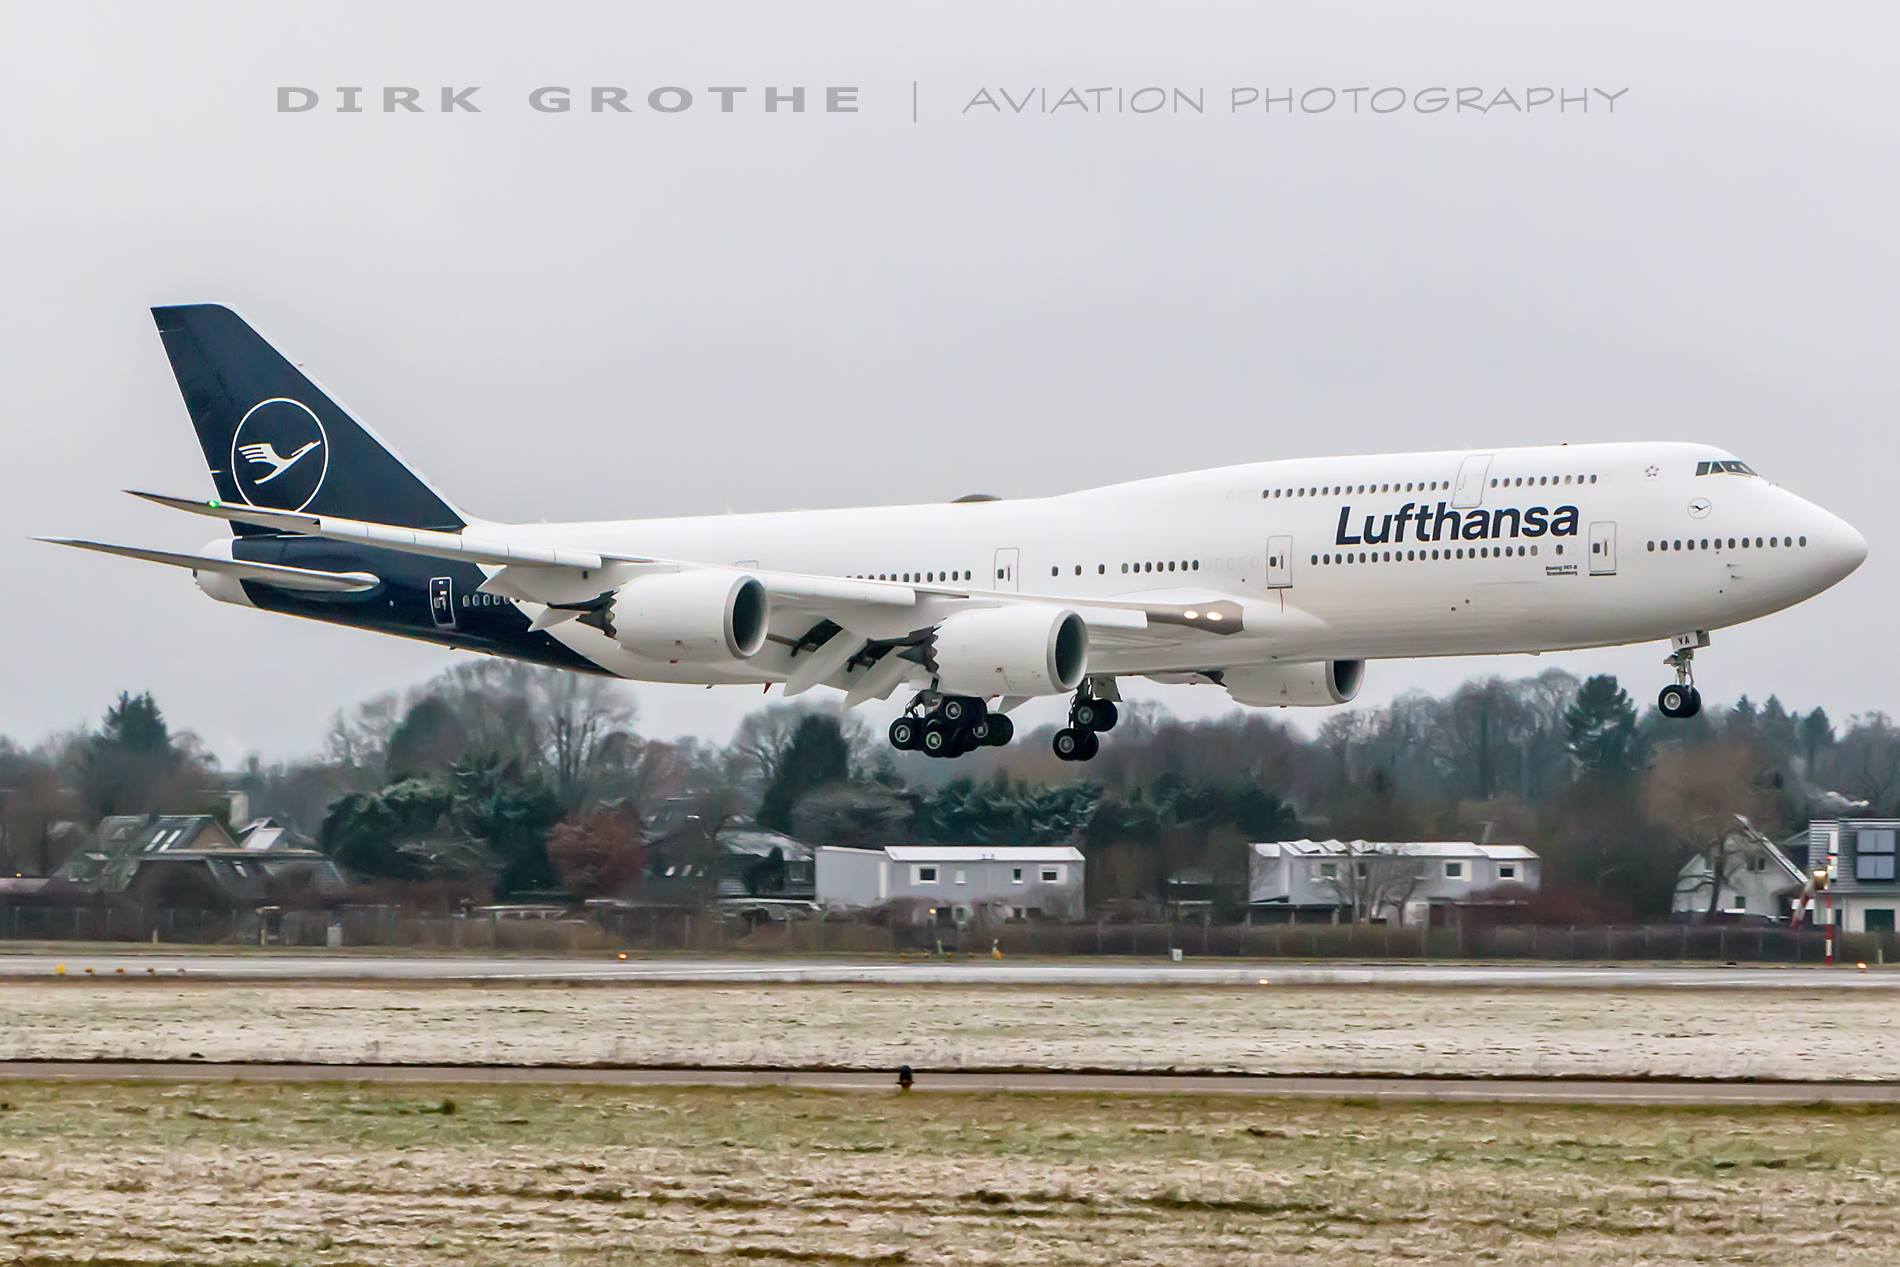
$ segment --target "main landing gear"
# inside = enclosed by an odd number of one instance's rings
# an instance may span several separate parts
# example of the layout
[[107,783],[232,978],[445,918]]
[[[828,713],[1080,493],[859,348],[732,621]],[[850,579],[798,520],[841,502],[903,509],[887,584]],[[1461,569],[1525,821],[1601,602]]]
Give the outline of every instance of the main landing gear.
[[1086,684],[1077,694],[1071,705],[1069,726],[1057,731],[1053,741],[1053,749],[1058,758],[1065,761],[1089,761],[1098,754],[1100,745],[1099,734],[1112,729],[1118,720],[1118,709],[1114,700],[1093,697]]
[[[964,696],[928,696],[920,694],[903,715],[892,722],[888,732],[891,745],[901,751],[918,751],[932,757],[954,758],[983,746],[1003,747],[1013,739],[1015,725],[1006,714],[990,712],[984,699]],[[922,707],[928,697],[935,700],[928,708]]]
[[1709,634],[1700,631],[1693,634],[1679,635],[1672,639],[1672,651],[1664,663],[1675,671],[1677,683],[1664,687],[1658,696],[1658,709],[1664,716],[1674,719],[1685,719],[1697,715],[1701,710],[1702,703],[1700,695],[1694,684],[1693,669],[1693,651],[1709,646]]

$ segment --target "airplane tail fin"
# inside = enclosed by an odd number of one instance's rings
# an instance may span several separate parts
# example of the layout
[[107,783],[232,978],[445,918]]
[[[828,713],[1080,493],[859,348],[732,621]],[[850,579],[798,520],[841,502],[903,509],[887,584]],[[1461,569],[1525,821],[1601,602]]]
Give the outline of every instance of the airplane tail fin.
[[[465,526],[464,516],[370,431],[231,309],[217,305],[155,307],[152,313],[221,500],[262,509],[311,512],[404,527],[457,531]],[[234,524],[240,534],[268,530]]]

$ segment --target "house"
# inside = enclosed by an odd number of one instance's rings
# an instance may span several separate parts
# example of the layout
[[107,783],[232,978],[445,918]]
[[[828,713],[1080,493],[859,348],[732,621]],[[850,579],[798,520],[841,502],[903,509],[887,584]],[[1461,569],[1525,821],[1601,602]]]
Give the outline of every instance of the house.
[[284,833],[268,834],[240,843],[210,815],[111,816],[101,821],[95,842],[69,859],[56,874],[63,880],[107,894],[122,895],[148,905],[229,908],[333,897],[347,885],[343,874],[327,856],[312,849],[295,847]]
[[1301,839],[1297,841],[1253,843],[1249,851],[1249,920],[1349,922],[1355,919],[1418,925],[1434,904],[1464,902],[1476,896],[1536,891],[1541,879],[1538,854],[1524,846],[1463,842],[1380,842]]
[[1083,913],[1084,857],[1075,847],[896,845],[873,849],[822,846],[816,855],[816,893],[819,904],[842,911],[908,903],[916,919],[946,924],[968,923],[986,909],[1014,919],[1076,919]]
[[647,894],[657,900],[692,904],[709,899],[726,900],[756,898],[810,899],[814,893],[814,861],[812,848],[798,840],[738,818],[730,820],[709,833],[697,818],[687,818],[649,842]]
[[1896,843],[1900,838],[1900,819],[1860,818],[1811,821],[1807,834],[1807,868],[1831,870],[1827,896],[1817,902],[1812,921],[1826,924],[1831,906],[1833,919],[1845,932],[1891,932],[1896,930],[1896,912],[1900,910],[1900,877],[1896,870]]
[[[1671,910],[1684,917],[1710,912],[1785,918],[1807,878],[1802,867],[1782,846],[1743,823],[1730,833],[1719,856],[1713,862],[1708,854],[1698,854],[1687,860],[1679,870]],[[1711,880],[1719,868],[1719,883]]]
[[101,819],[93,842],[69,857],[56,874],[68,880],[115,892],[126,890],[142,859],[172,851],[235,850],[237,842],[217,819],[209,815],[117,815]]

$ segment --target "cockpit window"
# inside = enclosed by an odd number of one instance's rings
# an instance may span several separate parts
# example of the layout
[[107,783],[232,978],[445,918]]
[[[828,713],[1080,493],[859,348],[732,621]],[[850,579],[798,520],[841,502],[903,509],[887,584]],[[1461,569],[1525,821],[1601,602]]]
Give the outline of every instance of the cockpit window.
[[1696,472],[1697,476],[1717,474],[1731,474],[1747,476],[1756,476],[1755,472],[1744,463],[1737,460],[1711,460],[1698,463]]

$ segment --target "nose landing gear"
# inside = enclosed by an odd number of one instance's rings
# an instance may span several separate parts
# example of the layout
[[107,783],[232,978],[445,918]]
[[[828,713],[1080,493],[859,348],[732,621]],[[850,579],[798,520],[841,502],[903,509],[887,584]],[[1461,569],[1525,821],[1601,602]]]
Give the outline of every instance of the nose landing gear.
[[1675,671],[1677,682],[1662,689],[1658,698],[1658,709],[1666,717],[1674,719],[1687,719],[1701,712],[1702,701],[1693,679],[1693,657],[1695,650],[1709,646],[1709,634],[1699,631],[1693,634],[1679,635],[1672,639],[1673,650],[1663,663]]
[[900,717],[892,721],[888,734],[891,745],[901,751],[918,751],[932,757],[955,758],[982,746],[1004,746],[1013,739],[1014,724],[1006,714],[989,712],[986,702],[976,697],[920,694]]

